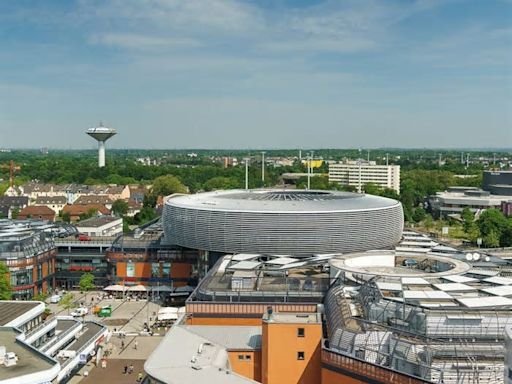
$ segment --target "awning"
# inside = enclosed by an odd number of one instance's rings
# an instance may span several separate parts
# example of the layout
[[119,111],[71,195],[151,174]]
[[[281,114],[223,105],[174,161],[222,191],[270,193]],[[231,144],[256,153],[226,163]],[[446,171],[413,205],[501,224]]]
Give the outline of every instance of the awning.
[[127,287],[120,285],[111,285],[106,287],[102,290],[107,291],[122,291],[120,292],[127,290]]

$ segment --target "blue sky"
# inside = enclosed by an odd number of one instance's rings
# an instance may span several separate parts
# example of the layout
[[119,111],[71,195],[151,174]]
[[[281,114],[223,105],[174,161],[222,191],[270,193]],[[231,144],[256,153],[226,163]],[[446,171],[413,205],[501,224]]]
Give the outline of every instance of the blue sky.
[[347,1],[267,0],[114,0],[82,1],[0,1],[0,147],[92,148],[95,144],[82,132],[102,120],[120,132],[109,144],[113,148],[149,148],[444,147],[512,147],[512,1],[412,0],[351,0]]

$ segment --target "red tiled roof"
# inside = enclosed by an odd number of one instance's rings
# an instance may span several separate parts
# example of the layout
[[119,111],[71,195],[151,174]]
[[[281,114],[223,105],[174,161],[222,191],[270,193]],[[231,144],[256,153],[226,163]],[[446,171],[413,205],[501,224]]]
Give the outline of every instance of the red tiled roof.
[[19,213],[19,217],[36,216],[44,216],[53,217],[55,216],[55,212],[53,210],[46,206],[39,206],[35,205],[33,206],[28,206],[22,209]]
[[85,204],[81,205],[75,204],[70,204],[63,207],[63,213],[68,213],[71,215],[76,216],[87,213],[90,209],[94,209],[101,213],[102,214],[106,215],[110,214],[110,212],[104,205],[98,204]]

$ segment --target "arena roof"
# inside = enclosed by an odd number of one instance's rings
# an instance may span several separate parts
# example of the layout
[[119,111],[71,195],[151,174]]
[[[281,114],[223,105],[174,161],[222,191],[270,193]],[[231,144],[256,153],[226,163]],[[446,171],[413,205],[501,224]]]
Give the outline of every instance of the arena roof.
[[310,190],[276,190],[260,189],[258,190],[239,190],[219,191],[190,195],[176,195],[170,198],[166,203],[177,207],[210,210],[260,212],[290,212],[313,213],[345,211],[372,210],[384,209],[401,204],[395,200],[384,197],[346,192]]

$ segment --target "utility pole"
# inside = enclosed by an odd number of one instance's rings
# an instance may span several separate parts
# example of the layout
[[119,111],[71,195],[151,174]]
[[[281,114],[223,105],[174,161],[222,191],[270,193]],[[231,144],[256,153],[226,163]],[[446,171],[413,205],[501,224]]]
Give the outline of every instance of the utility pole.
[[245,189],[248,190],[249,188],[248,168],[249,163],[249,159],[247,158],[245,158]]
[[311,159],[309,163],[309,165],[311,168],[311,176],[313,176],[313,160],[315,157],[315,151],[311,151]]
[[359,149],[358,167],[358,193],[362,193],[361,176],[361,149]]
[[261,151],[262,157],[262,168],[261,170],[262,184],[264,187],[265,177],[265,151]]
[[21,170],[21,167],[15,164],[13,160],[11,160],[9,164],[10,165],[6,165],[2,164],[0,167],[1,168],[5,169],[9,169],[9,184],[11,189],[13,188],[14,184],[14,173]]
[[311,154],[308,154],[307,161],[307,187],[308,191],[310,188],[310,181],[311,175],[310,171],[311,159]]

